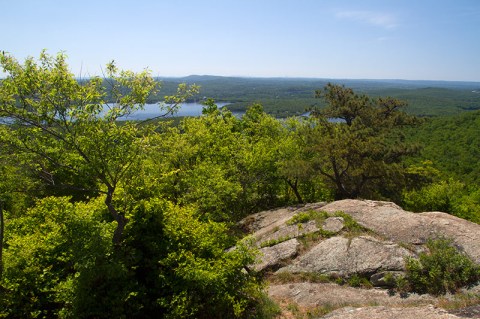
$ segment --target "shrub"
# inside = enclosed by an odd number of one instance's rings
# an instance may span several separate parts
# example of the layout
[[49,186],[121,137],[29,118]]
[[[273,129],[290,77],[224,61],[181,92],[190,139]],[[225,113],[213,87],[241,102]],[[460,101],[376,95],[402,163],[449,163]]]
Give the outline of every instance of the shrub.
[[135,318],[150,318],[160,316],[167,318],[250,318],[258,311],[266,311],[264,307],[270,308],[262,295],[263,285],[255,273],[245,270],[255,259],[255,252],[251,250],[253,242],[248,238],[236,244],[236,249],[228,250],[236,243],[228,234],[227,224],[211,221],[201,221],[193,207],[179,207],[163,200],[152,199],[141,204],[133,216],[130,227],[126,232],[126,244],[131,250],[129,257],[134,262],[129,266],[134,272],[134,282],[139,284],[136,290],[144,293],[135,297],[140,305],[149,305],[149,311],[143,313],[141,308]]
[[460,288],[477,282],[480,278],[480,267],[475,264],[466,254],[458,250],[450,239],[442,238],[428,240],[426,245],[429,251],[428,253],[420,253],[418,260],[411,257],[406,258],[406,276],[400,280],[404,289],[420,293],[428,293],[434,295],[440,295],[449,292],[454,293]]
[[[255,259],[254,243],[248,238],[238,243],[228,233],[227,224],[211,221],[201,221],[194,207],[179,207],[167,201],[156,199],[139,201],[129,217],[130,221],[125,230],[125,239],[121,246],[112,248],[111,237],[114,227],[113,223],[101,221],[104,211],[102,198],[94,199],[87,203],[71,203],[69,198],[56,198],[50,197],[38,202],[36,206],[8,223],[4,259],[4,275],[0,284],[7,292],[0,292],[0,318],[210,318],[251,318],[258,315],[264,318],[273,317],[276,307],[264,296],[262,279],[247,268]],[[236,244],[236,249],[227,249]]]
[[321,211],[309,210],[305,212],[301,212],[295,215],[289,220],[288,220],[286,224],[289,225],[293,225],[298,224],[305,223],[311,220],[316,220],[317,224],[321,223],[328,217],[328,213]]
[[364,276],[358,275],[359,274],[355,274],[350,277],[346,281],[349,286],[354,287],[372,288],[373,287],[369,279]]
[[[75,284],[80,270],[98,263],[104,256],[111,255],[111,235],[113,231],[112,224],[102,222],[103,204],[100,200],[93,200],[88,203],[80,203],[72,204],[69,197],[49,197],[37,202],[35,207],[28,210],[20,217],[10,220],[6,226],[6,248],[4,252],[4,275],[2,279],[2,285],[7,291],[1,295],[0,304],[0,318],[44,318],[69,317],[70,311],[74,303]],[[89,288],[89,292],[95,289]]]

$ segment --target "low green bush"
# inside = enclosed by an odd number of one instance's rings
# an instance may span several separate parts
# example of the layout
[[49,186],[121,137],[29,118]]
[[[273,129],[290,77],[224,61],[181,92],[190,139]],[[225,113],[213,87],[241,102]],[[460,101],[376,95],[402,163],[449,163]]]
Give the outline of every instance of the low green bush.
[[355,287],[372,288],[373,286],[369,280],[369,279],[364,276],[356,274],[353,274],[353,275],[349,277],[346,281],[346,284],[347,282],[348,286]]
[[453,293],[457,292],[459,288],[473,284],[479,281],[480,277],[480,267],[473,262],[467,255],[456,248],[451,239],[441,238],[428,240],[426,245],[429,251],[428,253],[420,253],[418,259],[410,257],[406,258],[406,276],[398,280],[398,286],[400,290],[406,290],[421,293],[428,293],[434,295],[441,295],[449,292]]
[[281,243],[289,240],[293,238],[289,236],[283,236],[285,237],[276,238],[278,239],[273,239],[265,241],[260,244],[260,248],[271,247]]
[[[118,247],[112,247],[111,238],[115,224],[102,220],[104,211],[103,198],[93,199],[86,203],[71,203],[68,197],[49,197],[37,202],[35,207],[26,211],[23,216],[10,220],[6,228],[4,256],[4,271],[0,285],[3,289],[0,293],[0,318],[168,318],[270,318],[277,312],[275,305],[265,296],[263,279],[248,268],[256,259],[256,250],[250,237],[238,242],[228,234],[228,226],[224,223],[200,220],[194,207],[180,207],[162,199],[151,199],[138,202],[129,218],[122,245]],[[233,250],[227,249],[236,246]]]
[[317,224],[322,222],[328,217],[328,213],[327,212],[311,210],[309,210],[305,212],[301,212],[295,215],[289,220],[288,220],[286,224],[288,225],[292,225],[304,223],[313,220],[317,221]]

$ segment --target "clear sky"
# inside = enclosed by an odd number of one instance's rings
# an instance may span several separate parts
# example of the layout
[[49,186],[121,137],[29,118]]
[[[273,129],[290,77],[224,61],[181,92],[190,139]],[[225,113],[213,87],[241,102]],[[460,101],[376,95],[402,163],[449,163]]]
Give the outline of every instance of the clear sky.
[[27,56],[37,57],[43,48],[53,55],[62,50],[66,53],[73,73],[85,75],[101,75],[101,66],[114,59],[119,67],[136,71],[149,68],[154,76],[184,76],[192,74],[204,74],[234,76],[344,78],[355,79],[396,79],[480,81],[480,0],[156,0],[0,0],[0,49],[9,52],[22,61]]

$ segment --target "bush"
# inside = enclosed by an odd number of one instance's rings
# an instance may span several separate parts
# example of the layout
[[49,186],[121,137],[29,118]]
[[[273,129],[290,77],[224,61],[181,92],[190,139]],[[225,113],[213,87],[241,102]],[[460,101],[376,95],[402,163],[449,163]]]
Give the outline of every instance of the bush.
[[305,223],[311,220],[314,220],[318,223],[316,224],[320,224],[328,217],[328,213],[321,211],[309,210],[305,212],[301,212],[295,215],[289,220],[285,223],[288,225],[293,225],[298,224]]
[[409,191],[403,194],[403,202],[405,209],[415,211],[439,211],[449,213],[451,213],[454,209],[455,200],[461,198],[465,193],[465,185],[458,181],[451,179],[446,181],[442,181],[430,184],[418,190]]
[[[158,202],[151,200],[139,215],[143,216],[152,214],[163,216],[163,235],[156,241],[162,243],[159,256],[154,253],[145,261],[152,260],[158,261],[150,270],[159,272],[156,287],[162,287],[162,293],[157,300],[158,304],[165,312],[165,318],[229,318],[250,317],[257,305],[263,289],[261,282],[257,280],[255,274],[245,271],[246,267],[254,262],[255,256],[248,241],[241,241],[234,250],[227,250],[233,244],[226,225],[222,223],[201,221],[195,214],[195,210],[191,208],[181,208],[168,203]],[[136,239],[141,241],[143,230],[132,234]]]
[[[78,274],[85,265],[95,265],[101,257],[111,254],[111,235],[113,231],[113,225],[102,222],[103,203],[95,199],[88,203],[80,203],[72,204],[69,198],[63,197],[50,197],[37,202],[35,207],[24,212],[23,216],[8,221],[5,234],[4,269],[1,285],[7,290],[1,294],[0,305],[0,317],[15,318],[63,318],[68,317],[74,303],[74,292]],[[91,286],[89,292],[96,288]]]
[[480,279],[480,267],[475,264],[466,254],[458,250],[450,239],[440,238],[427,241],[428,253],[420,253],[418,260],[411,257],[406,258],[406,274],[405,278],[400,279],[403,289],[419,293],[428,293],[434,295],[440,295],[449,292],[453,293],[458,291],[459,288],[475,283]]
[[71,203],[68,198],[56,198],[50,197],[38,202],[36,206],[7,224],[4,275],[0,284],[5,290],[0,293],[0,318],[205,318],[252,318],[258,315],[264,318],[275,312],[275,305],[268,301],[263,291],[263,283],[256,273],[247,270],[256,258],[251,241],[245,240],[237,244],[237,249],[229,250],[237,242],[229,235],[227,224],[211,221],[201,221],[194,207],[179,207],[165,200],[154,199],[138,202],[129,218],[122,245],[113,249],[111,242],[111,236],[114,228],[112,223],[102,221],[103,209],[102,198],[92,200],[88,203]]

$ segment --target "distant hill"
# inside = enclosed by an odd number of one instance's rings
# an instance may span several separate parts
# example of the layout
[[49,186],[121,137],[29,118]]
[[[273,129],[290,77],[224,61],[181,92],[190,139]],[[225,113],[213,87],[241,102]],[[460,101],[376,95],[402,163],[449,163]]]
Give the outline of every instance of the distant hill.
[[233,110],[245,110],[247,106],[253,103],[261,103],[267,112],[281,117],[300,114],[313,107],[323,107],[323,100],[313,98],[315,90],[323,88],[329,82],[344,85],[353,89],[358,93],[366,94],[373,97],[380,96],[390,96],[407,101],[409,105],[408,111],[414,114],[422,116],[452,115],[460,112],[480,109],[480,82],[440,81],[401,80],[393,79],[378,80],[358,79],[289,78],[228,77],[208,75],[192,75],[185,77],[158,77],[157,80],[161,81],[163,85],[161,95],[152,98],[152,102],[161,100],[164,95],[174,94],[178,83],[198,84],[201,88],[200,94],[194,99],[212,98],[219,102],[231,102],[229,108]]
[[273,77],[232,77],[209,75],[190,75],[185,77],[158,77],[157,79],[164,81],[183,83],[191,83],[213,82],[218,81],[232,83],[246,82],[253,83],[270,83],[309,84],[307,85],[318,84],[333,83],[342,84],[349,87],[362,89],[369,88],[397,88],[410,89],[431,87],[453,89],[476,90],[480,90],[480,82],[464,81],[445,81],[423,80],[382,79],[339,79],[317,78]]

